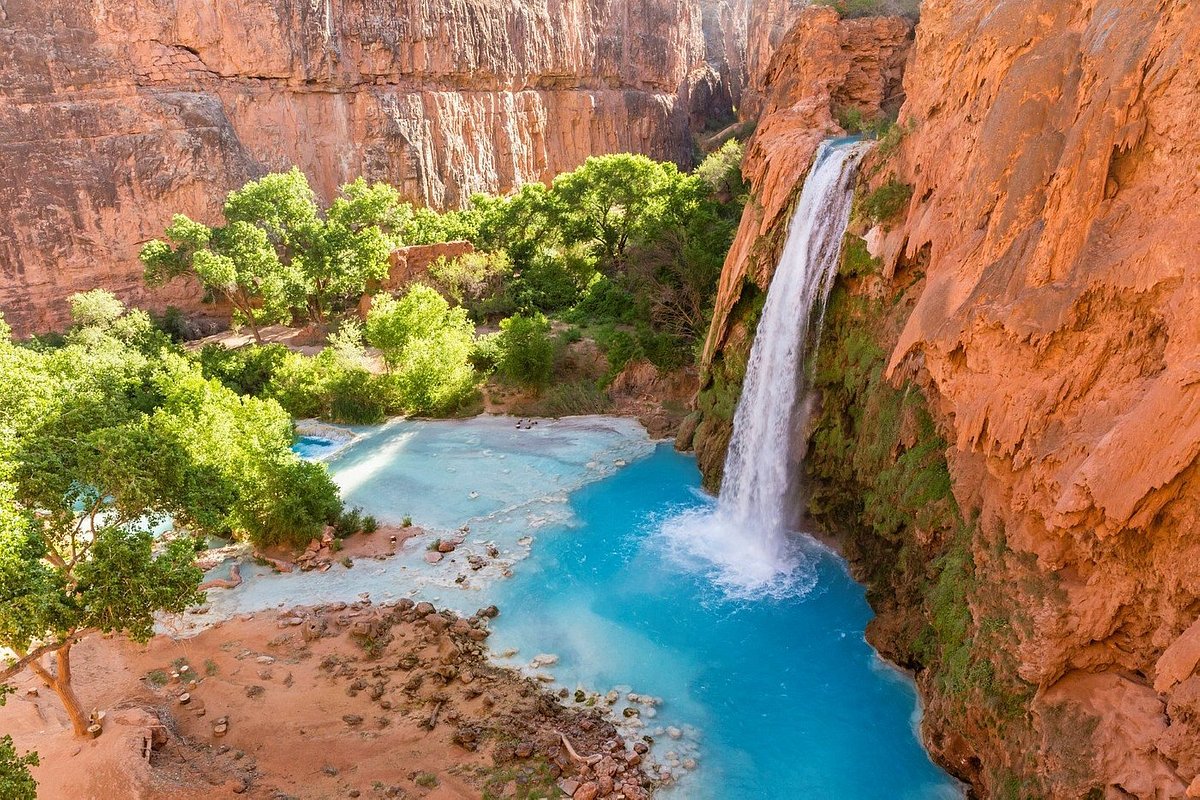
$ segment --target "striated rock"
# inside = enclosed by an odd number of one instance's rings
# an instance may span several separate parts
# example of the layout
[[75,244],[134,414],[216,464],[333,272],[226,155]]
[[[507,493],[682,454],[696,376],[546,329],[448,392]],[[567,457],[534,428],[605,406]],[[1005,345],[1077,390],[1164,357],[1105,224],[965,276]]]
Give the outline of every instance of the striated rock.
[[[968,607],[973,632],[1006,619],[999,632],[971,638],[971,662],[990,667],[987,686],[951,695],[931,669],[918,677],[927,701],[924,730],[936,756],[988,795],[1009,775],[1040,796],[1180,797],[1197,776],[1197,724],[1188,709],[1198,659],[1196,608],[1200,606],[1200,538],[1200,336],[1195,243],[1200,241],[1200,139],[1195,124],[1195,87],[1200,81],[1200,7],[1170,0],[1155,4],[927,0],[904,78],[903,135],[864,165],[868,192],[889,183],[911,186],[911,200],[865,237],[882,269],[859,282],[862,294],[913,299],[897,326],[876,328],[893,386],[915,385],[928,400],[946,451],[954,497],[971,527],[965,551],[971,565]],[[748,278],[764,287],[782,231],[780,215],[807,168],[813,143],[828,132],[828,84],[809,78],[780,105],[767,103],[745,165],[764,212],[749,212],[726,267],[704,361],[713,371],[747,339],[731,313]],[[895,641],[911,641],[927,623],[917,592],[875,599]],[[817,12],[807,12],[772,60],[829,36]],[[720,429],[705,416],[696,437],[701,464],[711,475],[724,455]],[[926,554],[933,569],[945,542],[915,527],[903,533],[903,547]],[[782,74],[795,80],[810,63],[799,60]],[[770,161],[772,131],[788,144]]]
[[[1108,715],[1127,715],[1123,737],[1098,738],[1095,780],[1141,798],[1182,795],[1184,776],[1145,739],[1164,723],[1142,709],[1156,690],[1167,695],[1193,672],[1199,659],[1195,610],[1200,599],[1200,541],[1194,535],[1200,516],[1200,296],[1193,290],[1200,271],[1192,243],[1200,241],[1200,138],[1194,126],[1194,88],[1200,79],[1200,8],[1175,1],[1148,7],[1106,2],[1094,7],[1008,0],[981,7],[964,1],[926,3],[905,85],[908,96],[900,122],[911,130],[877,177],[912,185],[912,199],[901,219],[879,233],[885,280],[924,273],[926,284],[891,354],[889,376],[919,381],[933,401],[949,450],[955,495],[963,509],[979,514],[975,579],[981,586],[1003,588],[1009,608],[1029,619],[1005,650],[1020,678],[1050,695],[1078,669],[1096,674],[1086,684],[1073,680],[1064,702],[1082,709],[1096,702],[1085,690],[1107,693]],[[1122,674],[1154,675],[1154,689],[1110,690]],[[1014,554],[1002,559],[985,557],[986,540],[998,540]],[[1055,784],[1045,763],[1037,770]]]
[[357,0],[325,5],[281,0],[253,0],[233,5],[183,0],[94,4],[67,1],[48,15],[41,4],[19,0],[4,4],[0,48],[0,184],[9,200],[0,211],[0,307],[20,334],[60,326],[66,320],[66,295],[102,285],[139,304],[201,309],[197,288],[180,284],[151,295],[141,286],[137,247],[161,231],[173,211],[215,220],[225,192],[268,170],[300,165],[323,198],[357,174],[394,183],[413,199],[434,206],[456,206],[476,191],[502,191],[573,167],[592,154],[627,150],[690,162],[693,92],[703,114],[733,92],[718,85],[737,78],[706,63],[705,13],[715,39],[738,41],[722,3],[707,3],[708,11],[684,0],[596,4],[575,0],[538,4],[512,0],[463,0],[450,4]]

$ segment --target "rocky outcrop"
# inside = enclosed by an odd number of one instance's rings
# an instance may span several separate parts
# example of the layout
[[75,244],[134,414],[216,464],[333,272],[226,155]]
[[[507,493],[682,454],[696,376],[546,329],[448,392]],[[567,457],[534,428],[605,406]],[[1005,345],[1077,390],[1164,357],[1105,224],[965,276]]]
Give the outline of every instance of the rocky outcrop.
[[721,2],[705,12],[687,0],[617,2],[490,0],[312,3],[289,0],[251,0],[233,5],[184,0],[90,4],[64,1],[51,9],[29,0],[9,0],[0,9],[0,188],[9,200],[0,209],[0,307],[19,333],[52,328],[65,322],[65,295],[102,285],[139,304],[197,307],[197,291],[182,284],[149,297],[140,286],[139,244],[159,233],[173,211],[213,220],[225,192],[262,172],[298,164],[325,198],[342,182],[360,175],[394,183],[416,202],[453,207],[477,191],[504,191],[523,182],[547,179],[593,154],[630,150],[687,163],[693,155],[688,122],[730,102],[720,69],[705,62],[704,12],[711,35],[729,40],[718,51],[737,50],[737,35]]
[[[886,279],[922,270],[926,284],[890,356],[890,377],[912,376],[926,386],[947,439],[955,494],[962,506],[978,514],[977,581],[1005,592],[1031,618],[1009,647],[1019,677],[1038,688],[1040,708],[1057,701],[1095,727],[1091,785],[1141,798],[1179,796],[1197,775],[1155,745],[1169,722],[1173,688],[1195,671],[1193,627],[1200,611],[1200,538],[1200,337],[1197,244],[1200,240],[1200,137],[1197,133],[1195,88],[1200,80],[1200,8],[1183,2],[1074,4],[951,0],[925,4],[901,122],[911,131],[877,178],[913,186],[912,199],[898,224],[877,239]],[[1002,534],[1011,555],[986,560],[980,550]],[[1019,562],[1049,595],[1013,578]],[[1077,796],[1051,779],[1051,796]],[[1052,778],[1052,767],[1043,761],[1033,771]]]
[[[936,757],[988,796],[1181,798],[1200,776],[1199,676],[1200,552],[1200,343],[1197,244],[1200,240],[1200,138],[1195,129],[1200,7],[1170,0],[1150,4],[927,0],[903,82],[907,95],[899,126],[865,167],[854,230],[864,238],[849,241],[817,377],[827,403],[812,444],[814,514],[847,534],[848,550],[880,615],[869,633],[883,652],[914,668],[927,703],[923,730]],[[764,216],[760,226],[743,233],[728,264],[707,353],[717,410],[735,400],[740,375],[725,363],[755,319],[745,288],[763,286],[752,254],[768,256],[783,227]],[[757,136],[806,100],[766,109]],[[812,147],[792,146],[802,176]],[[754,183],[765,212],[772,196],[761,177]]]
[[[808,7],[776,50],[766,70],[752,78],[751,86],[762,93],[764,111],[748,144],[742,170],[752,188],[753,200],[747,205],[721,277],[712,322],[705,345],[702,404],[706,412],[694,442],[710,486],[723,458],[737,396],[729,397],[724,384],[739,384],[756,316],[745,313],[759,302],[754,295],[767,288],[782,244],[785,213],[804,178],[819,143],[828,136],[845,134],[834,116],[838,108],[856,108],[867,118],[880,117],[889,99],[898,98],[904,62],[911,42],[912,23],[897,17],[844,20],[831,7]],[[764,52],[762,42],[748,41],[749,52]]]

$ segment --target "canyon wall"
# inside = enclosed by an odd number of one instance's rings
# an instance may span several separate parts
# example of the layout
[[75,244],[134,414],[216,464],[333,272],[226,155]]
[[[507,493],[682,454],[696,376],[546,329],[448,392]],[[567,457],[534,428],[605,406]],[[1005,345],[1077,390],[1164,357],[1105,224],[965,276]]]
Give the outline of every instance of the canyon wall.
[[[825,403],[811,443],[809,511],[839,532],[879,614],[868,634],[884,653],[915,669],[927,704],[923,732],[937,758],[988,797],[1153,798],[1200,796],[1200,481],[1200,132],[1200,7],[1184,2],[926,0],[903,82],[907,96],[899,122],[865,166],[852,229],[816,368]],[[754,288],[762,286],[783,226],[768,216],[807,167],[812,145],[797,131],[793,165],[766,170],[754,181],[757,203],[728,261],[706,354],[705,426],[737,399],[738,361],[755,318]],[[789,104],[764,106],[758,137],[810,101],[804,96]],[[698,439],[701,462],[711,476],[721,463]],[[787,69],[795,75],[824,68],[802,59]],[[751,177],[763,168],[752,146],[745,165]],[[723,452],[719,424],[713,424],[710,449]],[[820,86],[811,101],[823,107],[826,91]]]
[[692,128],[708,116],[731,112],[732,81],[739,80],[741,41],[729,0],[630,2],[483,0],[312,3],[299,0],[252,0],[234,5],[187,0],[91,3],[2,0],[0,12],[0,188],[8,201],[0,207],[0,308],[18,333],[45,330],[65,323],[65,295],[102,285],[135,302],[197,308],[196,288],[181,284],[149,296],[141,286],[137,249],[178,212],[213,221],[226,191],[266,171],[299,165],[323,197],[357,175],[393,183],[416,202],[442,207],[460,204],[475,191],[499,192],[573,168],[591,154],[631,150],[687,164],[693,157]]

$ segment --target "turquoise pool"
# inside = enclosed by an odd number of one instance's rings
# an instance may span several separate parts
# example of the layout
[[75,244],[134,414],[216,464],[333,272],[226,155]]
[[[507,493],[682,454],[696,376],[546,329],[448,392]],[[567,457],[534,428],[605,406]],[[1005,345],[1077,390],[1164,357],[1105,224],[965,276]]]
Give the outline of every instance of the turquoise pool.
[[[389,523],[409,516],[432,531],[392,559],[335,567],[327,573],[278,575],[247,564],[243,587],[214,597],[211,618],[273,606],[352,598],[365,591],[377,600],[411,595],[466,612],[494,602],[502,608],[489,644],[509,664],[553,679],[555,687],[620,696],[615,709],[638,708],[628,734],[653,736],[652,758],[678,781],[658,796],[680,800],[920,800],[961,796],[960,786],[931,762],[916,736],[917,700],[910,680],[881,661],[863,639],[871,610],[840,559],[815,543],[796,540],[802,566],[789,591],[750,599],[727,591],[687,555],[688,525],[713,503],[700,489],[695,460],[648,440],[643,430],[631,421],[598,417],[542,422],[532,430],[516,430],[514,419],[485,417],[466,421],[400,422],[355,430],[356,439],[326,460],[349,502]],[[449,534],[464,539],[458,551],[437,565],[424,562],[429,538]],[[498,552],[483,571],[468,569],[466,556]],[[555,657],[552,664],[529,663],[542,654]]]

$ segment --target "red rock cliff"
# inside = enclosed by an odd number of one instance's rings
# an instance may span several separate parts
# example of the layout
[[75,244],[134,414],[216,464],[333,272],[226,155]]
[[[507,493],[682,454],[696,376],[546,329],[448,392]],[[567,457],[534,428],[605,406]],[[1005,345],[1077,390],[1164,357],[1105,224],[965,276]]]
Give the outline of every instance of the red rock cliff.
[[[978,692],[924,674],[920,685],[929,703],[924,726],[935,754],[986,795],[1068,798],[1200,796],[1200,349],[1200,58],[1200,5],[1180,1],[926,0],[904,79],[903,138],[889,156],[864,165],[872,190],[889,181],[912,186],[912,199],[897,218],[866,236],[882,260],[881,274],[855,284],[877,297],[904,296],[896,328],[881,327],[890,382],[922,388],[943,438],[955,497],[969,526],[963,582],[950,599],[967,602],[966,640]],[[827,22],[806,14],[774,56],[768,83],[793,80],[797,88],[778,103],[769,93],[745,164],[759,202],[748,213],[726,266],[706,354],[713,395],[700,430],[729,403],[721,384],[741,380],[724,362],[741,344],[735,309],[747,281],[764,287],[782,227],[780,213],[803,176],[816,140],[829,131],[829,80],[842,60]],[[925,554],[929,569],[900,565],[915,576],[914,595],[896,595],[881,615],[935,615],[938,609],[920,606],[921,581],[938,580],[940,543],[914,528],[899,545]],[[949,720],[950,692],[977,704],[986,696],[998,703]],[[710,454],[698,439],[702,465],[717,470],[723,445],[716,425]],[[899,451],[913,446],[913,429],[902,427]],[[1026,687],[1009,696],[999,685]]]
[[[63,324],[67,293],[103,285],[139,302],[195,304],[190,289],[145,298],[135,252],[177,211],[212,219],[225,192],[263,171],[298,164],[323,196],[356,175],[393,182],[414,200],[440,207],[457,204],[476,191],[501,191],[572,168],[591,154],[629,150],[682,161],[690,160],[689,94],[700,86],[704,104],[720,103],[719,76],[706,64],[703,11],[689,0],[630,2],[483,0],[312,3],[295,0],[256,0],[235,4],[177,0],[93,4],[10,0],[0,5],[0,192],[0,307],[19,332]],[[709,2],[710,34],[738,47],[724,2]]]
[[[1200,730],[1197,726],[1200,645],[1200,324],[1200,132],[1200,6],[1184,2],[1098,2],[929,0],[924,6],[902,119],[911,129],[889,170],[915,190],[905,220],[882,241],[885,267],[903,270],[920,263],[927,282],[890,358],[894,377],[916,369],[929,389],[951,445],[949,460],[960,505],[980,512],[981,536],[1001,530],[1014,554],[990,562],[976,545],[980,576],[1034,612],[1032,629],[1020,632],[1013,652],[1021,677],[1037,687],[1037,727],[1045,732],[1047,711],[1066,705],[1087,720],[1094,757],[1079,769],[1105,791],[1143,798],[1179,796],[1200,773]],[[1029,559],[1056,588],[1055,598],[1040,598],[1011,577],[1014,562]],[[1090,789],[1086,780],[1056,784],[1056,797]]]

